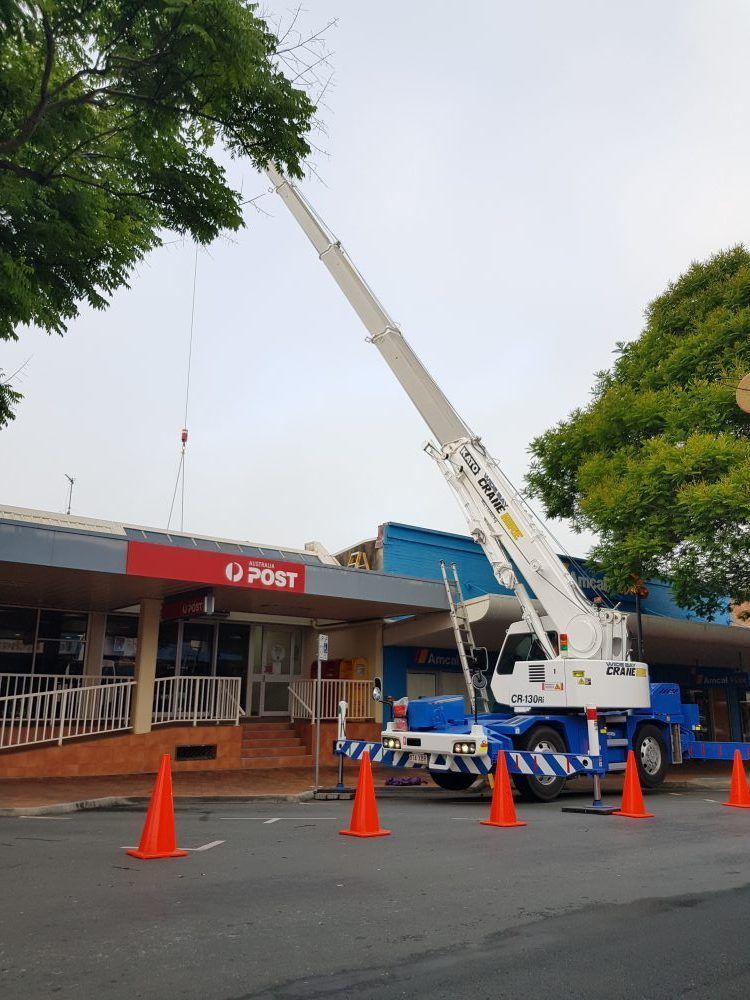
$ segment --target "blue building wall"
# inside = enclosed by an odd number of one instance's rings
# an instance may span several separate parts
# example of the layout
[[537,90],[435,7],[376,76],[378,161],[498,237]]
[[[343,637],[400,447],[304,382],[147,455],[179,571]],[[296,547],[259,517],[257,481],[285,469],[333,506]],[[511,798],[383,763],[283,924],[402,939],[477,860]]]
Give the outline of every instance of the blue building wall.
[[[393,522],[387,522],[382,529],[383,567],[385,573],[410,575],[428,579],[441,579],[440,560],[456,564],[465,598],[470,599],[490,593],[510,595],[511,591],[499,585],[480,546],[467,536]],[[658,580],[648,580],[647,584],[649,595],[642,602],[643,613],[680,619],[703,620],[675,602],[668,584]],[[600,579],[602,575],[591,572],[583,560],[577,560],[573,572],[589,597],[595,596],[595,590],[587,584],[589,580]],[[610,594],[609,598],[625,611],[635,611],[634,595]],[[730,624],[729,615],[714,619],[722,624]],[[561,556],[565,564],[569,562],[566,556]]]

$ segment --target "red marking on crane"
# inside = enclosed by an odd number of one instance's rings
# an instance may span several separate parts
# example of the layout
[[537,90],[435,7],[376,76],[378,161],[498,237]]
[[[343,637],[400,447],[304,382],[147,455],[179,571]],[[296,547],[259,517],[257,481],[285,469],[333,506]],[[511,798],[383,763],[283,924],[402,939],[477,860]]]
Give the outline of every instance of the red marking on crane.
[[596,708],[586,708],[586,715],[587,721],[596,721],[597,717],[597,712]]
[[571,773],[571,768],[569,759],[566,757],[564,758],[565,762],[566,773]]

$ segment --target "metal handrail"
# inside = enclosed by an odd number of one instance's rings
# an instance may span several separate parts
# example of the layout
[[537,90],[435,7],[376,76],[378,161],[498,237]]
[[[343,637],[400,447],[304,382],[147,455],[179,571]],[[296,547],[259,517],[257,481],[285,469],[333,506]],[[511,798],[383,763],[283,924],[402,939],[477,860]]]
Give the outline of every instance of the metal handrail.
[[0,749],[54,741],[60,744],[67,739],[120,731],[130,728],[132,692],[137,682],[130,679],[112,683],[55,687],[50,690],[0,697]]
[[188,722],[195,726],[200,722],[230,722],[238,726],[240,717],[245,714],[240,704],[241,682],[240,677],[224,677],[179,675],[168,677],[157,678],[154,685],[154,696],[152,712],[152,725],[176,722]]
[[307,714],[301,717],[308,718],[312,718],[314,715],[314,711],[313,707],[309,705],[304,700],[292,686],[294,682],[291,682],[289,687],[290,703],[290,718],[293,723],[295,720],[295,716],[294,705],[291,699],[293,699],[302,706],[306,713]]
[[[338,706],[341,701],[347,701],[349,708],[348,717],[352,720],[374,718],[371,699],[371,684],[370,680],[350,679],[321,679],[319,692],[317,688],[317,679],[299,678],[291,681],[289,686],[290,702],[290,714],[292,721],[296,718],[316,719],[317,715],[313,706],[320,704],[320,721],[335,721],[338,717]],[[295,701],[301,705],[305,711],[296,711]]]

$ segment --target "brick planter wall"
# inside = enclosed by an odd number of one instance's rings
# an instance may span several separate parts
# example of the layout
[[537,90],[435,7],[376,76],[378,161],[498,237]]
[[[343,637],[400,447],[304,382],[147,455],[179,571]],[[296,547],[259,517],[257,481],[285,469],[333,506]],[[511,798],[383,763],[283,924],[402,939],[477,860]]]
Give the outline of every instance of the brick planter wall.
[[[382,729],[381,723],[372,721],[361,721],[357,722],[347,722],[346,733],[348,739],[363,740],[379,742]],[[338,759],[332,752],[332,744],[336,737],[338,727],[336,722],[322,722],[320,743],[321,749],[321,765],[325,766],[338,764]],[[303,741],[309,753],[314,753],[316,736],[316,727],[306,720],[296,720],[293,725],[297,734]]]
[[[149,773],[157,772],[161,754],[170,753],[173,771],[201,771],[239,769],[242,728],[238,726],[220,725],[200,726],[159,726],[147,734],[92,737],[64,742],[62,746],[42,745],[0,752],[0,778],[68,777]],[[174,761],[177,745],[215,744],[217,748],[216,760]]]

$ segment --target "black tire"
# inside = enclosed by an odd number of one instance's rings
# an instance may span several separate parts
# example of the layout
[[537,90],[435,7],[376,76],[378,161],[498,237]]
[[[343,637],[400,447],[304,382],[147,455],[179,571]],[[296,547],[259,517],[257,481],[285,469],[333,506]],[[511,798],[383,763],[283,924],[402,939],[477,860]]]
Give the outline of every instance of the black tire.
[[[512,778],[515,786],[522,798],[527,801],[550,802],[557,798],[563,790],[566,779],[562,778],[539,777],[514,774]],[[542,725],[533,728],[525,736],[519,749],[532,751],[537,750],[546,750],[554,752],[566,752],[565,744],[563,738],[559,732],[551,727]]]
[[435,783],[441,788],[448,791],[464,791],[471,787],[477,779],[478,775],[449,771],[429,771],[430,775]]
[[652,724],[645,724],[637,730],[633,746],[641,786],[651,789],[658,787],[664,780],[669,765],[666,742],[662,731],[656,726]]

